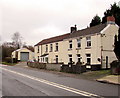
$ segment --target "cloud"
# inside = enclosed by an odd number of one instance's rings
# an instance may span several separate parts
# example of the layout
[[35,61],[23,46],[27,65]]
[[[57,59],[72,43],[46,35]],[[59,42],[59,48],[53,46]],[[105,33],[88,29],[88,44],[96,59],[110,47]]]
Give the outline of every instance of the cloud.
[[79,30],[88,26],[92,18],[97,14],[102,17],[105,10],[109,8],[111,3],[114,3],[114,1],[120,1],[118,0],[73,0],[2,0],[2,37],[4,41],[10,41],[11,39],[12,34],[16,32],[16,31],[20,32],[24,39],[28,44],[32,44],[33,45],[37,43],[41,40],[52,36],[60,35],[66,33],[67,33],[70,31],[70,27],[75,25],[76,23]]

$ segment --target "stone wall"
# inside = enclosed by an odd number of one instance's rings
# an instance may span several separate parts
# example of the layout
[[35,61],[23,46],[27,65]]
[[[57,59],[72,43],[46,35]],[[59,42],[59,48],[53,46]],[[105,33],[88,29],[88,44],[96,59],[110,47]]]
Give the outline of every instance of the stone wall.
[[54,70],[59,71],[61,70],[61,65],[63,64],[46,64],[46,69],[50,70]]

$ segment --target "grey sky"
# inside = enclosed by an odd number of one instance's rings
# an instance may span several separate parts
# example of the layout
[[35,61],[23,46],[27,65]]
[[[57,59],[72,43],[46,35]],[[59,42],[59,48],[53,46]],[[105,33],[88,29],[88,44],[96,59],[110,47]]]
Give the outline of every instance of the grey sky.
[[[0,24],[2,27],[2,32],[0,28],[0,30],[2,33],[2,41],[11,41],[12,34],[16,32],[20,32],[21,36],[23,37],[25,42],[30,45],[34,45],[43,39],[67,33],[71,32],[70,31],[70,27],[75,25],[76,24],[79,30],[87,27],[89,24],[92,18],[97,14],[102,17],[106,9],[110,8],[110,4],[113,4],[114,2],[118,3],[119,0],[1,0],[0,2],[1,7],[0,8],[0,16],[2,23],[2,25],[0,22]],[[2,14],[1,12],[2,10]]]

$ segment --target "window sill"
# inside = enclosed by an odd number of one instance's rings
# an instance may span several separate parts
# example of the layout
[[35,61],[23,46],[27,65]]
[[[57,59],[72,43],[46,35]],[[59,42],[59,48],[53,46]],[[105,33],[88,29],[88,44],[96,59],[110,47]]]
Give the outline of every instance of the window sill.
[[71,49],[73,48],[69,49],[67,50],[69,51],[73,50]]
[[91,47],[87,47],[84,49],[91,49]]
[[80,50],[82,48],[76,48],[76,50]]

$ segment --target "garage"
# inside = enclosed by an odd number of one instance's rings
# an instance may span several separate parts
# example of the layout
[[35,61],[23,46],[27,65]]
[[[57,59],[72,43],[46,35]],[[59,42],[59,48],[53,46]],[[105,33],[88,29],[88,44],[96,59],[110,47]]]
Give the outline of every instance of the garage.
[[29,59],[29,52],[21,52],[20,55],[20,60],[23,61],[28,61]]

